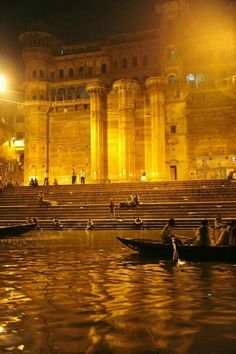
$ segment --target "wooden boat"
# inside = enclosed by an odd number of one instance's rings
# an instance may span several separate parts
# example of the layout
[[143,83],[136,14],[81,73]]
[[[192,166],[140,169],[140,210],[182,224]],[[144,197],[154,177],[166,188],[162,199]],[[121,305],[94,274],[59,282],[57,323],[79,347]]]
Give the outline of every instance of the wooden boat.
[[13,225],[5,226],[0,226],[0,238],[2,238],[14,236],[18,236],[23,234],[31,230],[34,230],[36,227],[36,223],[30,223],[28,224]]
[[[185,260],[196,261],[220,261],[230,263],[236,263],[236,247],[226,246],[209,246],[183,245],[175,245],[178,253],[179,259]],[[154,257],[160,259],[173,259],[174,249],[173,244],[164,244],[160,242],[155,240],[141,239],[134,239],[122,237],[116,237],[120,242],[143,255],[148,256]]]

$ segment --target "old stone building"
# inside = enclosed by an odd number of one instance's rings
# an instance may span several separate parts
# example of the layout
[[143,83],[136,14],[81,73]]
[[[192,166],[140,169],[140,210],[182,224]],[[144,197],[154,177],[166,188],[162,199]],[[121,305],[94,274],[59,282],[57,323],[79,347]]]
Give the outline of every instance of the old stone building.
[[235,89],[236,59],[235,14],[233,2],[224,0],[207,2],[186,0],[160,0],[155,3],[157,27],[143,31],[113,35],[103,42],[86,43],[62,46],[54,34],[41,27],[32,27],[20,36],[23,57],[25,64],[25,81],[22,85],[25,95],[25,103],[20,107],[25,117],[24,183],[28,184],[29,178],[37,176],[41,182],[48,169],[51,181],[57,176],[59,183],[70,183],[72,166],[78,172],[83,169],[86,174],[86,181],[94,182],[117,181],[137,181],[145,173],[148,180],[203,178],[224,178],[235,163],[233,158],[236,154]]

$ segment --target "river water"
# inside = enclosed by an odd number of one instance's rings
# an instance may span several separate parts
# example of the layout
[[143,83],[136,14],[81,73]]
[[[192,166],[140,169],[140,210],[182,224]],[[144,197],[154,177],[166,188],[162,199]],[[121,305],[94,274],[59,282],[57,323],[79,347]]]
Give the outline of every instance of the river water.
[[[61,354],[105,354],[109,353],[120,354],[186,354],[236,354],[236,265],[216,263],[202,263],[180,262],[176,265],[169,261],[163,261],[142,259],[116,240],[117,235],[135,236],[135,231],[51,231],[45,232],[35,231],[17,238],[0,240],[0,353]],[[152,238],[158,236],[152,231],[140,231],[137,235]]]

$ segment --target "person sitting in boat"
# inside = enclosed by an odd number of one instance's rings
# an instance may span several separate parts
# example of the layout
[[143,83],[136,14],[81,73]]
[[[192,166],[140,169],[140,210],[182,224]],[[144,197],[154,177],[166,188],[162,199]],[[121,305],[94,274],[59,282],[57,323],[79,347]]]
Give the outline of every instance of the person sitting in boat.
[[196,231],[194,237],[194,244],[200,246],[208,246],[212,245],[213,231],[211,227],[210,228],[209,223],[207,219],[203,219],[205,220],[202,220],[201,225]]
[[225,227],[222,222],[222,219],[220,214],[215,218],[214,223],[214,241],[216,244],[223,231]]
[[86,230],[90,230],[93,228],[93,224],[94,225],[92,220],[91,219],[90,217],[87,222],[86,229]]
[[224,245],[230,246],[234,246],[236,243],[235,234],[236,236],[236,220],[231,220],[229,221],[228,221],[226,229],[222,231],[222,232],[217,242],[216,243],[217,246]]
[[173,227],[174,229],[176,222],[175,224],[175,219],[171,218],[173,219],[169,219],[168,223],[165,225],[161,232],[161,238],[163,243],[171,243],[173,238],[175,238],[175,236],[173,232]]
[[58,230],[62,229],[63,225],[62,224],[57,216],[55,216],[52,222],[54,230]]
[[134,223],[133,225],[135,229],[142,229],[143,227],[143,220],[138,216],[139,217],[135,218]]
[[40,229],[39,224],[38,226],[38,221],[37,217],[33,217],[33,222],[35,225],[35,229]]
[[26,221],[27,224],[31,224],[34,223],[33,219],[30,217],[28,217]]

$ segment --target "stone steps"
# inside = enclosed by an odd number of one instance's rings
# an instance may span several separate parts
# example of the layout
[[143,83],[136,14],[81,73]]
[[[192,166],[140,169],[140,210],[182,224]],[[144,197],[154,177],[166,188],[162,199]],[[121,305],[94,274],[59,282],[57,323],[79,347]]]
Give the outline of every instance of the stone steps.
[[[28,187],[16,187],[6,190],[0,194],[0,225],[23,222],[30,216],[38,218],[41,227],[50,229],[52,219],[57,215],[62,221],[66,228],[73,228],[76,222],[81,224],[77,227],[84,229],[89,216],[94,220],[95,228],[110,229],[132,228],[134,218],[140,216],[144,221],[144,226],[148,228],[161,228],[168,219],[173,217],[178,220],[177,227],[190,229],[199,225],[200,220],[204,218],[213,218],[220,214],[226,220],[230,218],[236,218],[236,183],[223,180],[216,180],[212,181],[175,181],[171,182],[137,183],[97,184],[52,186],[36,188]],[[128,196],[138,192],[141,202],[140,207],[133,209],[116,209],[116,220],[110,219],[109,202],[112,197],[117,205],[122,201],[126,201]],[[44,192],[45,198],[56,201],[58,205],[48,206],[39,206],[37,196],[40,190]]]

